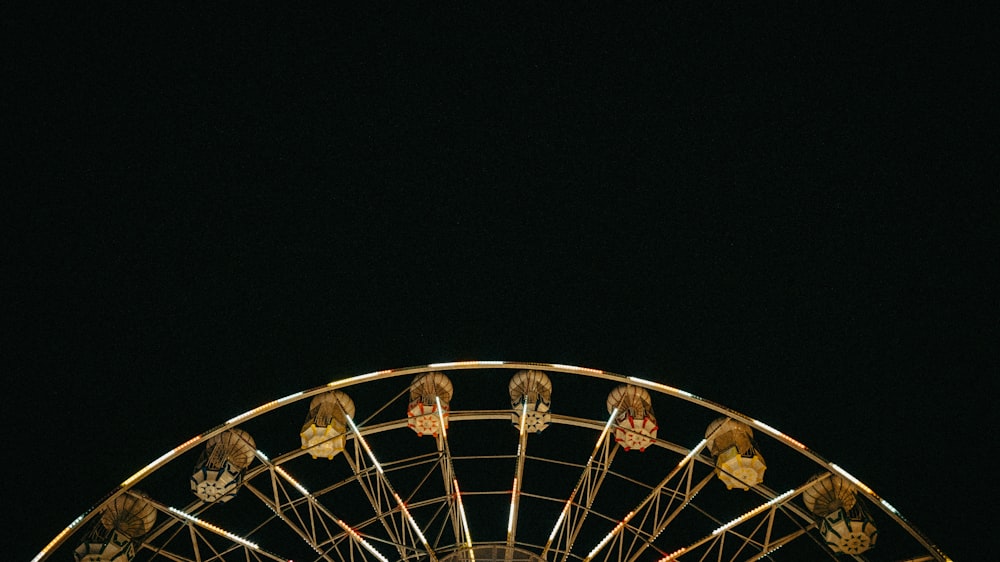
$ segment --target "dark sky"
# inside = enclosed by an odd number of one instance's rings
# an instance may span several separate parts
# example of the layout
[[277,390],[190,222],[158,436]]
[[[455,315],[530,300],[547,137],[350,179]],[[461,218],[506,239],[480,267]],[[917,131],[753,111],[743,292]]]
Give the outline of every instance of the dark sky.
[[10,200],[4,234],[8,390],[4,410],[13,491],[30,515],[14,554],[30,557],[78,514],[128,475],[186,438],[267,400],[353,373],[458,359],[505,359],[576,364],[660,380],[761,418],[857,474],[957,559],[974,559],[987,527],[968,513],[993,492],[986,454],[995,444],[985,417],[996,390],[996,283],[997,203],[988,142],[980,127],[996,111],[986,95],[997,71],[978,56],[992,41],[979,14],[758,12],[711,14],[668,5],[638,4],[622,10],[547,8],[382,9],[363,12],[208,12],[126,7],[79,13],[43,9],[8,21],[14,64],[4,90],[20,95],[7,120]]

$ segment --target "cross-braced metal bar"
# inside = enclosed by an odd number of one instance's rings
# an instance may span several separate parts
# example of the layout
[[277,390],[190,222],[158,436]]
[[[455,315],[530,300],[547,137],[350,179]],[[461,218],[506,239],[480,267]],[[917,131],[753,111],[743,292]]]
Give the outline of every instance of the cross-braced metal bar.
[[562,562],[566,560],[604,481],[615,455],[620,448],[608,438],[619,410],[615,408],[599,436],[592,453],[588,460],[576,485],[564,505],[542,552],[541,557],[547,561],[550,551],[561,556]]

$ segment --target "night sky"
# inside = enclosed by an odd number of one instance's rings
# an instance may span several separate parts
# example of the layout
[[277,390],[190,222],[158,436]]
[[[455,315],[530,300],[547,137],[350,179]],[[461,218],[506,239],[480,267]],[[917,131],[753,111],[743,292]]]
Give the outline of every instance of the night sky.
[[183,440],[261,403],[347,375],[458,359],[497,359],[582,365],[662,381],[767,421],[860,477],[956,559],[976,560],[988,526],[970,515],[996,494],[987,453],[997,445],[986,416],[996,392],[998,307],[995,278],[998,211],[991,145],[980,127],[997,109],[985,100],[997,68],[977,56],[995,42],[979,14],[758,12],[714,14],[670,5],[637,4],[621,10],[477,6],[421,10],[388,5],[368,11],[190,11],[132,7],[75,12],[41,10],[7,19],[13,71],[3,90],[19,95],[6,118],[8,186],[4,232],[7,485],[17,501],[5,510],[16,560],[32,556],[70,521],[125,478]]

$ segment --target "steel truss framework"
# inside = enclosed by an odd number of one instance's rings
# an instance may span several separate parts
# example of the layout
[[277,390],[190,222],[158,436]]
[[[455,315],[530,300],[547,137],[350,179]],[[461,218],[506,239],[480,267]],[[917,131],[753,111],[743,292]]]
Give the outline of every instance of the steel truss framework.
[[[66,559],[116,498],[142,490],[157,512],[156,526],[136,543],[136,560],[171,560],[179,562],[305,560],[336,562],[437,561],[442,558],[473,562],[544,560],[554,562],[630,562],[845,559],[827,548],[817,530],[820,522],[801,502],[802,491],[835,474],[852,482],[860,499],[879,515],[879,542],[857,560],[950,560],[923,534],[865,484],[789,436],[760,421],[675,388],[644,379],[573,366],[523,362],[467,361],[374,372],[342,379],[259,406],[179,445],[137,472],[57,535],[33,560]],[[206,440],[236,426],[253,433],[258,448],[235,499],[218,505],[192,500],[184,476]],[[703,428],[720,415],[751,425],[768,460],[768,479],[747,491],[724,489],[708,451]],[[313,459],[299,447],[295,419],[306,415],[305,400],[332,389],[349,393],[358,405],[358,421],[348,417],[345,450],[331,460]],[[615,416],[600,416],[607,391],[622,383],[650,390],[662,427],[655,443],[644,452],[623,450],[613,439]],[[554,377],[551,425],[542,433],[530,434],[513,422],[502,391],[511,373],[524,369],[542,370]],[[446,421],[439,401],[440,434],[420,438],[407,428],[405,396],[411,376],[441,371],[451,376],[456,389]],[[671,432],[671,418],[703,431]],[[776,473],[780,488],[769,482]]]

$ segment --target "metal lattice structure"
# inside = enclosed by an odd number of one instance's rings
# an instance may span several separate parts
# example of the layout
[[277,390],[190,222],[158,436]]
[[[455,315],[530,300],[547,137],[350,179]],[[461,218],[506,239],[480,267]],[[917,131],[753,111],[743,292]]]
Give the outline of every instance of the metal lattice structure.
[[[71,560],[81,544],[114,535],[100,522],[122,505],[141,502],[144,531],[109,551],[117,560],[226,561],[313,560],[326,562],[665,562],[670,560],[951,560],[875,491],[804,445],[761,421],[663,383],[576,366],[479,360],[362,373],[265,403],[177,446],[129,478],[61,532],[33,560]],[[190,492],[191,467],[203,461],[205,445],[220,442],[220,436],[252,435],[254,448],[248,463],[241,468],[238,490],[225,501],[205,501]],[[762,483],[723,473],[710,449],[732,437],[718,432],[735,429],[755,439],[752,453],[767,455],[767,474]],[[864,529],[878,529],[865,551],[831,548],[830,529],[852,528],[848,509],[816,510],[816,505],[850,496],[862,508]],[[647,447],[624,448],[622,435],[640,430]],[[100,560],[101,544],[86,547],[87,562]],[[746,490],[731,485],[732,476],[749,483]],[[414,434],[414,416],[428,416]],[[641,429],[636,419],[653,420]],[[747,458],[749,448],[733,449]]]

